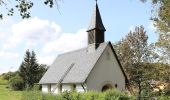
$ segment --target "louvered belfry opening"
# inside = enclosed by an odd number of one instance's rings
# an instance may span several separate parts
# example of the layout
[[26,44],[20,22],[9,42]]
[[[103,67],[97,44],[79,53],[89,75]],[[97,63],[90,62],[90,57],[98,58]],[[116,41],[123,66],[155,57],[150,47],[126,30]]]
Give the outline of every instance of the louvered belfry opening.
[[88,33],[88,45],[91,44],[95,44],[95,49],[97,49],[100,44],[101,43],[105,42],[104,37],[104,32],[106,31],[102,21],[100,13],[97,2],[96,1],[96,5],[92,15],[91,21],[89,27],[87,31]]

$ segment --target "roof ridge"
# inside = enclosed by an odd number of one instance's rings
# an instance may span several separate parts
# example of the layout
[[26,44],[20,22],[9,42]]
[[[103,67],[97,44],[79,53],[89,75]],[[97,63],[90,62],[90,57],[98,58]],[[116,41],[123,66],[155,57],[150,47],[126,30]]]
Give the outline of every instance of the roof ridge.
[[83,47],[85,48],[79,48],[81,49],[69,51],[58,55],[58,57],[61,56],[73,53],[79,51],[80,51],[87,48],[88,47]]

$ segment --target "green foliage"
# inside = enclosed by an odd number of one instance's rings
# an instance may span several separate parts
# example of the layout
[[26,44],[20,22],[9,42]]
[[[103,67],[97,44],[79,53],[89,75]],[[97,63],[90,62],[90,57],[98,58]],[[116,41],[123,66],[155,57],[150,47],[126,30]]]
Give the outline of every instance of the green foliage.
[[165,94],[166,96],[170,96],[170,84],[166,90],[165,89]]
[[158,80],[164,82],[169,82],[170,80],[170,76],[169,78],[170,72],[170,65],[169,64],[157,63],[147,63],[145,68],[148,70],[146,74],[145,72],[145,76],[149,79],[147,80],[153,80],[151,79],[155,80]]
[[8,80],[13,77],[18,73],[16,72],[11,72],[9,71],[8,73],[4,73],[1,75],[4,80]]
[[21,100],[43,100],[42,97],[43,99],[43,95],[38,91],[24,91],[22,95]]
[[161,96],[156,99],[158,100],[170,100],[170,96]]
[[9,88],[6,88],[9,86],[5,85],[0,85],[0,100],[20,100],[21,99],[22,91],[14,91]]
[[104,98],[104,100],[133,100],[133,98],[126,95],[115,90],[110,90],[106,91]]
[[145,61],[148,59],[148,55],[147,53],[148,49],[147,48],[147,44],[148,36],[146,35],[146,31],[145,31],[143,26],[139,26],[141,27],[136,27],[134,31],[130,31],[125,38],[120,41],[116,44],[114,45],[114,49],[115,48],[122,65],[124,68],[129,78],[131,83],[136,85],[140,85],[141,82],[144,81],[143,72],[144,72],[143,63]]
[[170,56],[169,58],[170,54],[170,32],[166,32],[168,33],[159,33],[159,38],[157,42],[155,44],[157,51],[158,53],[159,51],[160,59],[159,58],[160,62],[167,63],[169,63],[170,61]]
[[9,80],[9,84],[12,89],[15,90],[23,90],[25,86],[24,83],[24,82],[21,77],[17,74],[18,75],[16,75]]
[[[9,16],[13,16],[14,12],[18,11],[20,16],[24,19],[27,18],[31,17],[30,11],[31,9],[34,5],[35,1],[31,0],[14,0],[9,2],[9,1],[4,0],[0,0],[0,8],[3,9],[4,9],[4,13],[1,13],[0,11],[0,19],[3,19],[4,14],[5,15]],[[44,0],[44,4],[50,7],[51,9],[54,5],[55,4],[56,4],[58,8],[58,1],[62,1],[60,0]],[[11,4],[12,1],[12,6]]]
[[[152,1],[153,9],[151,10],[153,15],[151,16],[151,20],[155,21],[154,22],[154,24],[158,29],[158,31],[165,33],[170,32],[170,16],[169,18],[170,14],[170,0],[151,0]],[[149,1],[149,0],[139,0],[143,2]]]
[[67,91],[58,95],[46,94],[42,94],[41,92],[35,91],[27,91],[23,93],[22,98],[21,100],[136,100],[131,96],[129,96],[123,93],[119,92],[116,90],[110,90],[102,93],[92,92],[92,91],[85,93],[69,92],[67,92]]
[[20,66],[19,71],[19,75],[23,80],[25,84],[27,90],[28,89],[29,89],[33,87],[34,83],[38,83],[41,78],[45,72],[46,70],[46,65],[42,65],[38,64],[36,57],[36,55],[34,51],[30,52],[31,51],[27,50],[25,55],[24,60]]
[[0,85],[7,85],[8,83],[8,81],[0,78]]
[[0,85],[7,85],[8,84],[8,80],[4,80],[3,75],[0,75]]

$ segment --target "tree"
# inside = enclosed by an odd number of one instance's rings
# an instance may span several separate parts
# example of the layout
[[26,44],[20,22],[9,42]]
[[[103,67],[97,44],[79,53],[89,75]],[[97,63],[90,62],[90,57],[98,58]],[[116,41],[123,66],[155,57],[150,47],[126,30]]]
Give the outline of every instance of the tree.
[[161,33],[159,34],[159,38],[157,42],[155,43],[157,52],[159,52],[160,60],[160,62],[167,63],[169,63],[170,65],[170,32],[168,33]]
[[[0,8],[5,10],[5,12],[3,11],[4,12],[3,15],[1,11],[0,14],[0,19],[2,19],[4,15],[13,16],[13,15],[16,10],[19,11],[20,16],[24,19],[24,18],[28,18],[31,17],[30,14],[29,10],[30,12],[30,10],[33,6],[35,1],[31,0],[12,0],[14,1],[8,0],[0,0]],[[51,9],[54,5],[55,4],[56,4],[58,8],[58,1],[62,1],[60,0],[44,0],[44,4],[50,7]],[[12,2],[14,5],[11,5]]]
[[138,89],[138,95],[140,96],[142,92],[143,87],[141,86],[144,85],[146,83],[146,79],[144,73],[145,71],[144,66],[145,66],[144,62],[148,59],[147,48],[147,44],[148,36],[146,35],[146,31],[145,31],[143,26],[139,26],[141,27],[136,27],[134,31],[130,31],[125,38],[118,42],[114,47],[115,47],[120,60],[122,65],[124,68],[129,77],[131,84],[135,85]]
[[2,78],[5,80],[10,80],[10,78],[11,78],[17,74],[17,72],[13,72],[9,71],[10,72],[4,73],[2,74]]
[[24,88],[24,82],[22,78],[20,77],[18,73],[16,75],[10,78],[9,83],[10,87],[14,90],[23,90]]
[[[159,33],[159,38],[157,43],[156,44],[157,48],[158,46],[159,51],[161,54],[162,55],[163,55],[161,59],[162,59],[163,62],[170,63],[170,58],[169,60],[170,52],[170,16],[169,18],[170,14],[170,0],[152,0],[152,2],[153,6],[154,6],[152,10],[153,16],[151,16],[151,20],[155,21],[154,22],[154,24],[157,28],[157,32]],[[148,0],[142,0],[141,1],[145,2]]]
[[[154,24],[158,29],[160,31],[164,33],[170,32],[170,16],[169,18],[170,14],[170,0],[152,0],[153,9],[152,10],[153,16],[151,16],[151,20],[153,20],[155,24]],[[143,2],[149,1],[147,0],[140,0]]]
[[25,55],[24,60],[21,64],[19,70],[19,74],[20,76],[23,80],[25,84],[25,87],[28,88],[32,88],[34,84],[35,83],[39,82],[40,79],[46,70],[45,67],[45,65],[41,65],[37,63],[36,55],[34,51],[30,52],[31,51],[27,50]]

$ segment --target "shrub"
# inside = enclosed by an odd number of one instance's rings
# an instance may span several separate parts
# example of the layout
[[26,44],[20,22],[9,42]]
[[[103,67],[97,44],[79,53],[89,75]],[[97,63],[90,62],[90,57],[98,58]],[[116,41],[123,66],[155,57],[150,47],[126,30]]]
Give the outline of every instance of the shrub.
[[2,74],[3,79],[6,80],[11,80],[9,79],[13,77],[18,73],[16,72],[10,72],[10,71],[7,73]]
[[62,93],[58,95],[48,94],[44,94],[39,91],[25,91],[22,96],[22,99],[20,100],[135,100],[130,96],[128,96],[123,93],[119,92],[115,90],[110,90],[102,93],[100,92],[96,92],[90,91],[86,93],[78,93],[74,91],[69,92],[67,91]]
[[127,95],[116,90],[109,90],[107,91],[106,91],[104,96],[104,100],[132,100],[135,99]]
[[81,100],[103,100],[104,96],[104,94],[99,92],[91,91],[86,92],[88,93],[82,93],[81,96]]
[[24,91],[22,95],[21,100],[44,100],[43,97],[42,93],[38,91]]
[[55,96],[57,95],[49,94],[44,94],[40,91],[36,91],[32,90],[34,91],[24,91],[22,95],[21,100],[63,100],[61,96],[59,95]]
[[170,96],[161,96],[156,99],[158,100],[170,100]]
[[165,94],[166,96],[170,96],[170,84],[166,90],[165,89]]
[[23,81],[21,77],[17,74],[18,75],[16,75],[9,80],[9,83],[10,87],[14,90],[23,90],[25,86]]

